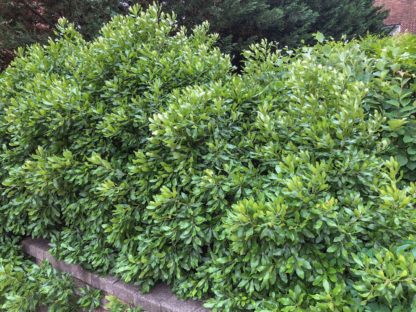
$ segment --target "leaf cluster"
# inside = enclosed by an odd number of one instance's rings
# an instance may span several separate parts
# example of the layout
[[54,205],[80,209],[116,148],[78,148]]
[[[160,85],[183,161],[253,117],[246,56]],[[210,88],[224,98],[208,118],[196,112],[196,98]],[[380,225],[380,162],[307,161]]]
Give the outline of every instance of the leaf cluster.
[[370,37],[362,41],[340,42],[325,42],[324,44],[315,46],[312,53],[312,58],[316,59],[323,64],[334,67],[348,75],[350,81],[360,81],[365,83],[366,94],[363,102],[363,106],[368,114],[372,114],[374,110],[379,111],[386,119],[383,125],[381,137],[387,141],[390,146],[386,152],[385,157],[395,156],[401,165],[405,180],[415,181],[416,174],[416,147],[414,138],[416,134],[416,123],[415,119],[416,103],[416,37],[412,35],[405,35],[395,38],[380,38]]
[[[23,52],[0,77],[0,194],[1,234],[50,238],[53,244],[52,252],[59,258],[104,273],[110,272],[147,290],[160,281],[168,283],[183,297],[205,299],[213,311],[376,311],[396,308],[411,311],[415,287],[412,246],[416,232],[415,184],[401,183],[401,167],[394,157],[390,158],[384,110],[370,109],[372,94],[378,94],[378,82],[372,66],[379,59],[367,56],[370,46],[379,42],[372,38],[351,43],[326,43],[293,51],[273,51],[273,46],[264,42],[244,52],[245,68],[241,74],[233,74],[230,58],[215,47],[216,37],[208,34],[206,24],[194,28],[189,34],[155,5],[146,10],[133,7],[130,16],[117,16],[101,30],[101,36],[91,42],[84,41],[71,25],[61,20],[60,37],[43,47],[36,45]],[[407,45],[401,38],[380,42]],[[357,60],[348,56],[349,52],[363,56]]]
[[0,237],[0,312],[34,312],[43,307],[47,307],[49,311],[65,312],[66,311],[94,311],[101,306],[101,302],[102,294],[100,290],[87,287],[80,288],[75,285],[73,279],[70,275],[56,271],[48,262],[44,262],[39,265],[34,264],[31,260],[25,258],[21,249],[18,238],[12,238],[5,236]]

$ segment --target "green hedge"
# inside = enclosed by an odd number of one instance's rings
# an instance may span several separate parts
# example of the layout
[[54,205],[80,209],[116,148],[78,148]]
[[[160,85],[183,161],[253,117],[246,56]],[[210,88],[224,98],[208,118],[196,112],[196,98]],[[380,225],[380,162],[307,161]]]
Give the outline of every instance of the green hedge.
[[385,117],[386,121],[383,127],[382,137],[390,142],[390,147],[385,154],[395,156],[401,165],[405,180],[416,181],[416,123],[415,119],[416,107],[416,35],[403,35],[399,37],[379,39],[375,38],[368,38],[362,41],[354,41],[350,43],[330,42],[320,46],[316,46],[313,51],[313,58],[318,62],[327,66],[332,66],[349,76],[350,81],[363,81],[366,85],[366,96],[363,101],[363,106],[369,114],[378,109]]
[[23,253],[20,249],[16,238],[11,238],[3,235],[0,239],[0,312],[35,312],[42,306],[47,306],[50,311],[68,312],[79,311],[93,311],[100,306],[101,292],[90,288],[79,288],[79,293],[76,295],[75,286],[73,280],[68,274],[60,273],[54,270],[48,263],[44,263],[39,266],[24,258]]
[[[60,23],[61,38],[44,47],[34,46],[21,54],[0,77],[0,143],[1,213],[0,233],[7,235],[51,238],[55,256],[102,273],[112,273],[147,290],[159,281],[168,282],[181,296],[204,299],[213,311],[408,311],[416,307],[416,267],[413,254],[416,229],[415,184],[400,183],[400,164],[385,156],[391,154],[384,114],[370,108],[379,93],[380,82],[373,66],[361,67],[363,62],[378,63],[373,45],[380,43],[404,50],[414,38],[368,39],[347,44],[327,43],[297,51],[271,52],[272,45],[263,43],[245,52],[246,61],[244,73],[234,74],[228,57],[214,47],[216,37],[207,34],[207,24],[196,28],[188,35],[155,6],[146,11],[133,10],[131,16],[115,18],[102,29],[102,35],[91,43],[85,42],[70,24]],[[394,87],[396,70],[386,72],[385,86]],[[356,62],[347,54],[351,51],[363,57]]]

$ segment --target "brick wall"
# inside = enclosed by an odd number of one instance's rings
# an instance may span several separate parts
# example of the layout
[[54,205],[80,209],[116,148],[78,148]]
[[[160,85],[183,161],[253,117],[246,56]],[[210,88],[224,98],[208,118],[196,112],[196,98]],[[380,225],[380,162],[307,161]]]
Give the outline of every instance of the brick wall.
[[416,0],[375,0],[375,5],[384,7],[391,12],[385,22],[386,25],[400,25],[400,32],[411,32],[416,33]]

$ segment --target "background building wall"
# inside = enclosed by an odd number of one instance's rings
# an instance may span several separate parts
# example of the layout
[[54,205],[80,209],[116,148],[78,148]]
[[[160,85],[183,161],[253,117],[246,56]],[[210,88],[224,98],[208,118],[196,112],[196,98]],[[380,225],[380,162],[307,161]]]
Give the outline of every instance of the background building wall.
[[375,4],[378,6],[383,6],[390,11],[389,17],[386,19],[385,24],[388,25],[400,25],[400,32],[411,32],[416,33],[416,0],[375,0]]

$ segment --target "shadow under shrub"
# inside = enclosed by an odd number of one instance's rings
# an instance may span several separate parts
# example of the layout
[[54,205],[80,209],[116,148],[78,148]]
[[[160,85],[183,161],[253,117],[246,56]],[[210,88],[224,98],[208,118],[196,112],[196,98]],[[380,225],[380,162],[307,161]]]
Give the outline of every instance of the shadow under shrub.
[[52,240],[54,255],[103,273],[112,272],[128,282],[136,282],[146,291],[158,281],[168,282],[181,296],[207,299],[207,306],[216,311],[378,311],[382,310],[411,311],[416,287],[412,243],[415,232],[415,185],[400,183],[400,165],[393,159],[384,160],[389,142],[380,138],[386,121],[382,114],[365,110],[372,79],[351,79],[351,73],[316,57],[315,50],[326,46],[299,49],[296,57],[270,52],[270,45],[263,43],[245,52],[245,71],[240,75],[233,74],[229,58],[214,47],[215,37],[207,34],[207,24],[195,28],[190,36],[176,26],[174,19],[153,6],[146,11],[133,10],[130,16],[115,18],[102,29],[102,35],[91,43],[85,42],[71,26],[61,22],[61,37],[44,47],[34,46],[21,54],[0,77],[0,140],[1,214],[0,233],[17,236],[45,237]]

